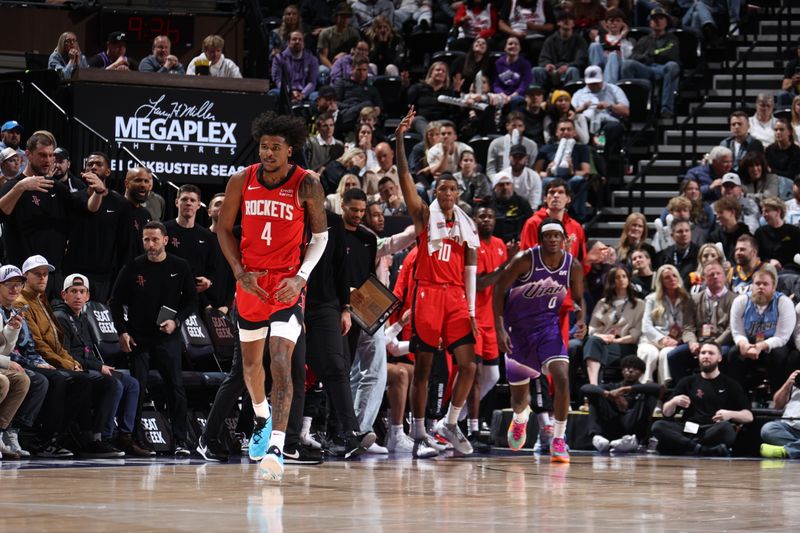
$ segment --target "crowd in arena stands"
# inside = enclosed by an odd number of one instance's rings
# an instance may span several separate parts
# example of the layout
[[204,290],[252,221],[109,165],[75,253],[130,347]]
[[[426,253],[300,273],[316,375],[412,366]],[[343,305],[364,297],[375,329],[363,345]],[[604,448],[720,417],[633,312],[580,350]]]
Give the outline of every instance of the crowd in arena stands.
[[[453,175],[459,186],[459,206],[476,221],[483,246],[501,246],[506,257],[538,243],[537,228],[546,217],[565,224],[569,250],[585,269],[588,334],[570,337],[570,366],[585,382],[572,402],[589,409],[591,442],[598,451],[635,452],[653,435],[662,454],[728,455],[736,441],[735,425],[751,423],[753,404],[783,409],[785,419],[769,422],[762,430],[764,456],[800,458],[800,388],[795,383],[800,367],[800,75],[797,57],[787,63],[782,86],[756,96],[752,117],[744,110],[729,114],[730,133],[679,180],[679,192],[652,221],[639,212],[628,216],[616,247],[586,240],[582,224],[590,218],[608,162],[621,152],[629,131],[630,101],[617,83],[626,78],[650,79],[658,96],[657,114],[668,120],[676,114],[681,71],[675,27],[693,32],[704,46],[717,46],[725,35],[735,35],[748,7],[737,2],[573,1],[524,0],[447,2],[442,0],[365,0],[333,5],[322,0],[306,0],[283,9],[280,25],[269,34],[269,70],[276,97],[286,96],[308,123],[308,140],[294,151],[295,162],[319,174],[325,193],[328,225],[338,229],[309,283],[308,332],[308,364],[328,393],[309,402],[296,441],[300,457],[312,457],[319,446],[348,457],[356,435],[383,420],[379,409],[385,388],[389,398],[387,439],[368,451],[410,453],[412,444],[404,429],[415,356],[409,350],[408,314],[416,249],[399,180],[397,147],[386,124],[398,102],[386,101],[379,80],[391,77],[401,109],[413,105],[417,112],[404,152],[420,198],[430,203],[440,176]],[[201,189],[184,184],[176,200],[177,218],[163,221],[164,199],[154,192],[152,173],[143,167],[128,172],[119,190],[112,190],[110,161],[103,152],[70,155],[47,130],[28,131],[12,117],[3,117],[0,150],[0,219],[3,225],[0,277],[0,451],[4,457],[147,456],[154,453],[137,435],[150,365],[159,370],[166,389],[177,455],[188,455],[187,398],[181,379],[181,327],[190,315],[211,308],[231,317],[235,282],[216,241],[215,226],[224,193],[207,200],[211,229],[198,225]],[[202,51],[184,67],[172,52],[168,36],[155,37],[151,54],[138,61],[127,56],[124,32],[109,33],[104,51],[86,59],[73,32],[62,33],[48,63],[66,79],[87,68],[241,78],[219,35],[203,38]],[[348,292],[374,273],[405,304],[375,336],[356,326],[343,336],[350,317]],[[86,302],[108,305],[120,340],[122,372],[102,360],[87,328]],[[432,61],[426,72],[413,71],[409,41],[430,31],[446,31],[452,57]],[[200,443],[204,456],[227,457],[220,423],[207,426]],[[486,360],[480,369],[476,394],[479,401],[501,377],[496,363]],[[541,426],[537,449],[547,450],[553,426],[545,407],[536,411]],[[479,415],[473,405],[466,418],[471,442],[480,449]],[[328,420],[318,398],[335,406]],[[536,387],[547,395],[547,380],[537,380]],[[321,444],[311,429],[329,435]],[[502,264],[477,272],[485,277]],[[776,118],[776,106],[791,112]],[[681,410],[685,424],[671,420]]]

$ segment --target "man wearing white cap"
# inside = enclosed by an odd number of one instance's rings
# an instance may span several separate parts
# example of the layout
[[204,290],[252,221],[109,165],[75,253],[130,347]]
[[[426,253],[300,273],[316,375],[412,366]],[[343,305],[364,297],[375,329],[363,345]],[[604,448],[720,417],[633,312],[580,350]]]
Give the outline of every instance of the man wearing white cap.
[[50,273],[56,269],[41,255],[35,255],[28,258],[23,264],[22,271],[26,278],[26,284],[16,302],[22,306],[28,306],[26,321],[38,353],[51,365],[63,373],[67,373],[69,379],[80,382],[82,387],[90,389],[89,405],[77,414],[77,420],[82,429],[85,440],[81,449],[82,455],[102,458],[121,457],[125,454],[102,439],[102,433],[114,413],[115,382],[113,377],[100,374],[92,375],[65,350],[62,336],[57,327],[57,320],[45,295]]
[[22,160],[17,151],[10,147],[6,147],[0,151],[0,182],[4,183],[8,179],[16,177],[20,172]]
[[761,215],[759,207],[754,199],[745,196],[740,177],[736,172],[729,172],[724,174],[721,180],[721,197],[728,197],[736,200],[739,204],[741,209],[737,220],[744,223],[752,234],[759,228]]
[[93,341],[87,316],[84,310],[86,303],[90,298],[90,283],[88,278],[82,274],[71,274],[65,278],[61,293],[62,301],[55,304],[53,310],[60,323],[64,333],[64,347],[79,364],[92,375],[105,375],[113,378],[114,390],[112,413],[116,415],[109,418],[101,436],[104,440],[111,441],[117,426],[118,430],[115,445],[127,453],[136,456],[152,456],[155,452],[139,447],[134,441],[132,435],[135,428],[135,421],[140,389],[138,381],[130,375],[116,372],[114,367],[106,364],[97,351]]
[[623,90],[616,85],[604,82],[602,69],[598,66],[590,66],[585,69],[585,86],[574,93],[571,102],[577,113],[583,113],[590,125],[590,133],[597,136],[594,141],[598,141],[600,130],[604,132],[607,153],[612,154],[618,153],[621,146],[621,139],[624,132],[624,128],[620,121],[630,115],[630,106],[629,101]]

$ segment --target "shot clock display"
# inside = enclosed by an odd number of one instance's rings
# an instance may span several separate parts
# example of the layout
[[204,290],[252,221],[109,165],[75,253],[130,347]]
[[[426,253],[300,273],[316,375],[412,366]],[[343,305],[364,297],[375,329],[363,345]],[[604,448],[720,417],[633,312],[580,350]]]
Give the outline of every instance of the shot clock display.
[[127,53],[136,58],[141,58],[151,53],[153,39],[159,35],[166,35],[171,41],[173,54],[181,52],[194,46],[194,21],[192,15],[150,14],[103,13],[101,17],[104,36],[113,31],[124,31],[127,38]]

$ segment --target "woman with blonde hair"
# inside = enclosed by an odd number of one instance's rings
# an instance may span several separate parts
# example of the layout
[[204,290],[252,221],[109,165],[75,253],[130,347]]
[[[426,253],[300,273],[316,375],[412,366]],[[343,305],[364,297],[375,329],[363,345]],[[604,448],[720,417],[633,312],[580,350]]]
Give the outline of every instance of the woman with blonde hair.
[[640,246],[647,249],[651,257],[655,256],[656,252],[654,248],[646,242],[648,238],[647,218],[640,212],[634,212],[628,215],[624,224],[617,249],[617,258],[619,262],[630,265],[631,253]]
[[646,363],[646,370],[642,378],[642,382],[653,382],[653,371],[658,372],[658,383],[663,385],[671,380],[668,364],[668,358],[683,354],[687,351],[692,351],[697,342],[694,332],[694,304],[692,298],[685,289],[679,272],[673,265],[663,265],[656,272],[654,286],[655,291],[645,298],[644,316],[642,322],[642,334],[636,355]]
[[334,212],[339,215],[342,215],[342,207],[341,207],[343,195],[348,189],[361,187],[358,177],[354,174],[347,173],[341,178],[335,193],[327,195],[325,203],[325,208]]
[[72,32],[64,32],[59,37],[56,47],[49,57],[48,62],[48,69],[54,70],[62,73],[64,79],[70,79],[75,71],[81,68],[89,68],[88,62],[85,56],[81,52],[76,34]]
[[454,97],[458,95],[451,89],[451,80],[447,63],[440,61],[435,61],[429,67],[425,79],[411,86],[408,91],[407,102],[409,106],[413,105],[416,111],[416,117],[413,123],[414,130],[421,135],[423,135],[430,121],[439,120],[453,120],[456,107],[438,102],[438,96],[447,96]]
[[426,127],[422,136],[422,141],[414,145],[408,157],[409,163],[409,169],[414,178],[418,174],[428,172],[428,163],[426,158],[426,154],[428,150],[441,141],[441,122],[437,121],[431,121]]
[[730,266],[726,264],[726,258],[715,243],[705,243],[700,248],[698,252],[698,261],[696,270],[688,275],[692,286],[689,290],[691,294],[695,294],[701,292],[705,289],[705,283],[702,274],[704,266],[709,262],[716,261],[724,266],[726,272]]
[[298,6],[294,4],[288,4],[283,11],[281,24],[279,27],[272,30],[269,36],[268,47],[270,60],[276,55],[283,51],[288,43],[290,34],[295,31],[305,34],[306,32],[302,22],[300,12]]
[[370,27],[366,32],[366,37],[369,44],[369,63],[376,65],[379,74],[383,73],[389,76],[399,76],[398,66],[403,58],[405,51],[404,41],[401,35],[395,31],[390,20],[385,15],[379,15],[374,18]]

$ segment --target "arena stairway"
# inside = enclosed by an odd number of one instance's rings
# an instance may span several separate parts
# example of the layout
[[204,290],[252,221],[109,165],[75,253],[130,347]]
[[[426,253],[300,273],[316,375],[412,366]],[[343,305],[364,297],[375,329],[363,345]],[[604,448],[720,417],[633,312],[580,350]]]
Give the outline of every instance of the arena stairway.
[[[747,79],[742,100],[742,81],[739,77],[736,94],[737,108],[743,108],[751,115],[754,111],[755,96],[760,92],[777,92],[780,88],[787,50],[797,42],[797,28],[800,23],[800,9],[795,8],[791,19],[793,38],[787,42],[785,38],[786,17],[784,12],[784,35],[779,35],[778,15],[770,9],[755,16],[758,30],[758,44],[747,53],[753,41],[751,32],[729,43],[727,50],[713,52],[706,55],[702,80],[699,84],[682,81],[680,99],[674,120],[660,120],[655,133],[656,151],[652,146],[634,147],[629,153],[630,163],[620,184],[615,185],[610,193],[610,203],[587,229],[588,239],[599,239],[608,244],[617,244],[629,207],[646,215],[652,235],[652,223],[672,196],[677,194],[679,176],[693,166],[728,134],[727,118],[730,112],[733,95],[734,71],[740,77],[745,70],[744,63],[738,61],[746,58]],[[639,172],[645,170],[645,177],[632,184],[633,197],[629,197],[628,188]],[[698,107],[697,120],[685,121]],[[686,147],[681,146],[682,130],[686,133]],[[645,168],[655,153],[656,159],[649,168]],[[695,134],[697,139],[696,147],[691,146]]]

